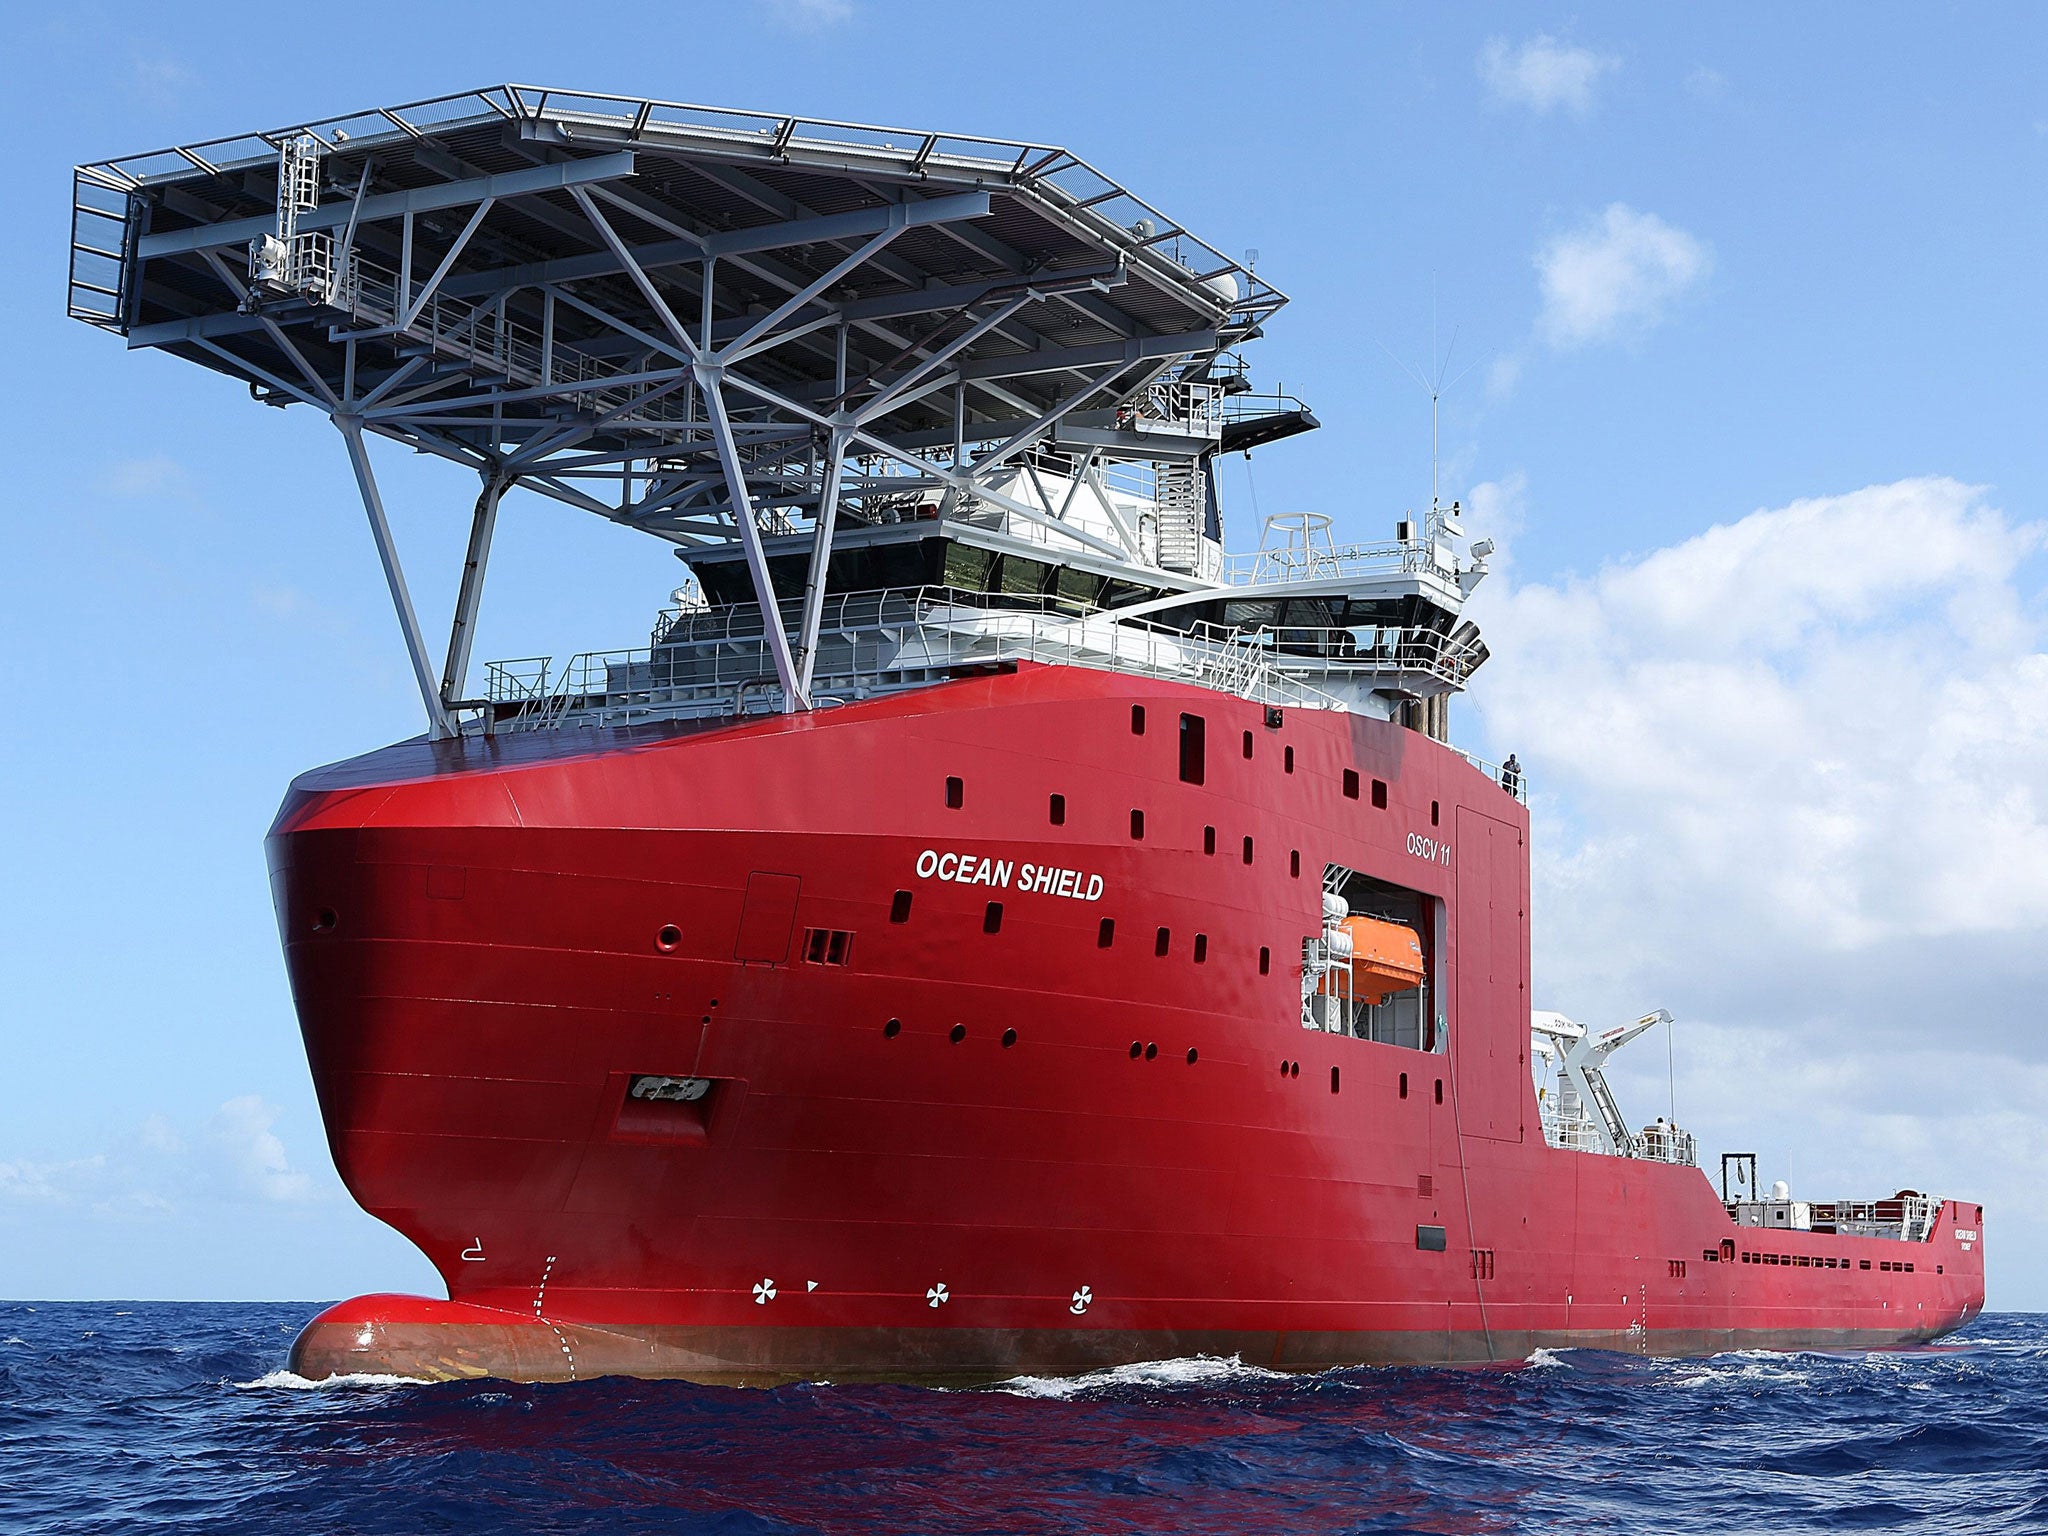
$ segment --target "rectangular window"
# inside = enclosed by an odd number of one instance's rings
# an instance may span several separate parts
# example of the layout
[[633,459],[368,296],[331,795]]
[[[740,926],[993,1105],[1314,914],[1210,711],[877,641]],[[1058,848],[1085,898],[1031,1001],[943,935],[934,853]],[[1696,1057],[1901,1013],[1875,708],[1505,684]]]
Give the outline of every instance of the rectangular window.
[[1299,879],[1301,870],[1301,860],[1299,850],[1290,850],[1290,876]]
[[1271,950],[1269,946],[1261,946],[1259,953],[1259,973],[1264,976],[1270,973]]
[[1164,957],[1168,955],[1170,947],[1170,928],[1162,926],[1157,929],[1155,941],[1155,956]]
[[1193,956],[1196,963],[1205,963],[1207,958],[1208,942],[1205,934],[1198,934],[1194,938]]
[[1131,709],[1131,730],[1134,735],[1143,735],[1145,731],[1145,707],[1141,705],[1133,705]]
[[1431,825],[1434,827],[1440,825],[1440,802],[1432,799],[1431,806]]
[[1054,793],[1049,798],[1049,823],[1056,826],[1064,825],[1066,821],[1066,801],[1063,794]]
[[1446,1228],[1439,1225],[1419,1225],[1416,1231],[1416,1247],[1419,1251],[1438,1252],[1446,1252],[1447,1242]]
[[1242,841],[1242,861],[1246,866],[1254,863],[1254,839],[1250,836],[1245,836]]
[[1355,800],[1360,797],[1360,777],[1356,769],[1343,769],[1342,780],[1342,789],[1344,796]]
[[1294,748],[1289,744],[1284,750],[1283,765],[1285,773],[1290,774],[1295,772],[1294,757]]
[[1108,949],[1113,945],[1115,928],[1114,919],[1106,917],[1099,920],[1097,944],[1099,948]]
[[949,776],[946,781],[945,795],[947,808],[961,809],[964,804],[964,781],[958,776]]
[[1130,835],[1133,840],[1142,840],[1144,836],[1145,819],[1144,812],[1140,809],[1133,809],[1130,813]]
[[1386,782],[1376,778],[1372,781],[1371,792],[1371,803],[1375,809],[1386,809],[1388,805],[1388,788]]
[[1204,830],[1204,855],[1213,855],[1216,850],[1216,829],[1212,826],[1206,826]]
[[1254,746],[1253,733],[1247,729],[1243,734],[1242,743],[1242,750],[1244,759],[1251,760],[1254,754]]
[[1182,782],[1198,786],[1204,784],[1206,760],[1205,739],[1206,728],[1204,716],[1184,713],[1180,715],[1179,742],[1179,776]]
[[984,923],[984,933],[993,934],[1001,930],[1003,915],[1003,903],[993,901],[986,904]]
[[897,890],[892,899],[890,914],[890,921],[898,925],[908,921],[912,904],[912,892],[905,890]]

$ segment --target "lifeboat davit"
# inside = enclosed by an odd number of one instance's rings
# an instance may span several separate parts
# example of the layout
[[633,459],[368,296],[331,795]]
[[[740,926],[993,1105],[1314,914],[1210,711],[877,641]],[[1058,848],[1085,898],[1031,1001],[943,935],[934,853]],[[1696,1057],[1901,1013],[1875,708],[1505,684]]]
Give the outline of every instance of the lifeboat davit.
[[1419,935],[1406,925],[1353,914],[1340,919],[1327,930],[1333,954],[1341,958],[1348,940],[1350,964],[1348,977],[1341,967],[1333,967],[1322,976],[1317,989],[1327,995],[1348,997],[1359,1002],[1378,1004],[1388,995],[1418,987],[1424,979],[1425,969]]

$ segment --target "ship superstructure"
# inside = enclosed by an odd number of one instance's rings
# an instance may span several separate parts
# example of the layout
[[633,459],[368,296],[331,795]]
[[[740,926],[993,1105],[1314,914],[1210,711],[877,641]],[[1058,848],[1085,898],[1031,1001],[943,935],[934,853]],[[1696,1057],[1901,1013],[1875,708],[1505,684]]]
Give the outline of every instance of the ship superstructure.
[[[753,1381],[822,1374],[967,1379],[1211,1349],[1303,1368],[1359,1359],[1512,1359],[1543,1343],[1690,1351],[1741,1343],[1893,1343],[1937,1336],[1982,1307],[1981,1209],[1918,1196],[1835,1208],[1707,1184],[1691,1136],[1665,1120],[1631,1132],[1600,1071],[1607,1054],[1667,1015],[1597,1034],[1530,1010],[1523,780],[1449,746],[1449,702],[1487,657],[1464,608],[1491,551],[1437,501],[1376,544],[1341,544],[1323,513],[1267,518],[1249,555],[1227,554],[1216,464],[1317,427],[1301,400],[1255,389],[1245,357],[1286,298],[1063,148],[510,86],[79,169],[72,313],[332,418],[354,472],[429,722],[425,736],[300,778],[269,842],[280,929],[336,1162],[355,1196],[434,1259],[451,1298],[360,1298],[317,1319],[294,1351],[299,1367],[549,1377],[620,1371]],[[473,688],[471,649],[501,497],[515,487],[649,533],[689,567],[644,646],[488,664]],[[469,467],[479,483],[446,651],[430,650],[384,510],[368,444],[381,436]]]

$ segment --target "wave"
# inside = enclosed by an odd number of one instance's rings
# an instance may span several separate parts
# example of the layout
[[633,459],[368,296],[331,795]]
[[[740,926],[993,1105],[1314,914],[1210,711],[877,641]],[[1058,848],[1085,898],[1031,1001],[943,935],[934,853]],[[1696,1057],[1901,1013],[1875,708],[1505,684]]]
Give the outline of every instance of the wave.
[[325,1390],[332,1389],[408,1387],[434,1384],[425,1379],[398,1375],[375,1373],[353,1373],[339,1374],[320,1379],[310,1379],[279,1368],[250,1381],[232,1383],[238,1390]]
[[1241,1357],[1197,1356],[1124,1365],[1069,1377],[1018,1376],[985,1389],[1028,1398],[1061,1399],[1128,1388],[1173,1389],[1292,1380],[1290,1374],[1244,1363]]

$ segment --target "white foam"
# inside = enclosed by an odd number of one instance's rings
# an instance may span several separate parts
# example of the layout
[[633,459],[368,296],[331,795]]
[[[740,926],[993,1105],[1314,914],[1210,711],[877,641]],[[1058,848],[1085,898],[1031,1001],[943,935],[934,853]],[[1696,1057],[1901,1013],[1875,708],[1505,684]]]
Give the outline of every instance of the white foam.
[[26,1340],[16,1336],[7,1336],[1,1343],[8,1345],[14,1345],[28,1347]]
[[1570,1362],[1563,1357],[1565,1351],[1539,1347],[1526,1357],[1524,1364],[1529,1369],[1563,1368],[1572,1369]]
[[1066,1399],[1092,1392],[1134,1387],[1161,1389],[1287,1379],[1288,1374],[1244,1363],[1240,1357],[1197,1356],[1160,1361],[1142,1362],[1061,1378],[1022,1376],[997,1384],[993,1390],[1030,1398]]
[[423,1379],[397,1375],[373,1373],[350,1373],[333,1375],[322,1379],[309,1379],[287,1370],[274,1370],[254,1380],[234,1384],[238,1389],[252,1390],[273,1389],[296,1390],[322,1390],[331,1388],[416,1386],[432,1384]]

